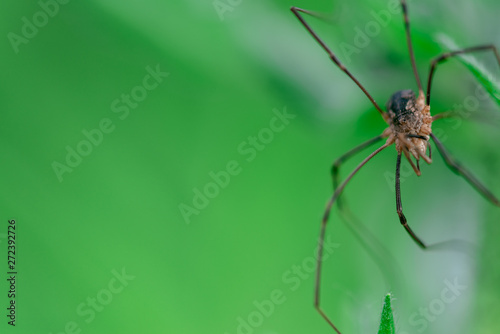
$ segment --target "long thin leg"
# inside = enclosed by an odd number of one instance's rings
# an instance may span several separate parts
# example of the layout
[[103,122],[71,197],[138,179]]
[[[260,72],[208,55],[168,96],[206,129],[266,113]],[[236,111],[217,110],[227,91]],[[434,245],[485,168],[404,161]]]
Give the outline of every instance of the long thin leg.
[[345,73],[352,79],[365,94],[385,120],[387,117],[385,114],[373,98],[367,91],[364,87],[347,69],[340,61],[325,43],[319,37],[305,20],[300,13],[300,12],[314,16],[314,13],[297,7],[291,7],[291,10],[296,16],[303,25],[328,54],[331,60]]
[[456,117],[460,117],[461,116],[457,113],[452,111],[446,111],[437,114],[432,117],[432,120],[433,122],[437,120],[443,119]]
[[482,46],[476,46],[450,52],[445,53],[434,59],[431,63],[431,67],[428,79],[426,99],[426,104],[430,106],[430,95],[432,80],[435,70],[437,65],[443,62],[449,58],[454,56],[471,52],[480,51],[487,51],[489,50],[493,52],[500,66],[500,56],[495,46],[493,45],[484,45]]
[[412,238],[421,248],[425,249],[427,247],[420,238],[416,236],[416,235],[409,226],[407,222],[406,218],[403,213],[401,197],[400,186],[400,175],[401,157],[401,153],[399,153],[397,158],[396,173],[396,202],[397,212],[401,223],[408,233]]
[[401,223],[413,240],[417,244],[424,250],[431,250],[450,249],[450,247],[455,247],[455,249],[462,251],[467,251],[470,246],[467,242],[460,240],[456,240],[454,239],[450,240],[429,245],[425,244],[412,230],[409,226],[403,212],[401,196],[400,185],[400,175],[401,157],[401,153],[399,153],[397,158],[396,171],[396,206],[398,215]]
[[[339,171],[340,167],[345,161],[359,152],[364,149],[370,146],[379,141],[383,138],[383,134],[373,138],[363,143],[347,152],[337,159],[336,159],[332,165],[331,171],[331,175],[333,184],[333,188],[334,192],[337,188],[339,183]],[[340,209],[342,206],[340,196],[337,200],[337,205]]]
[[328,219],[331,211],[332,206],[340,195],[347,184],[358,171],[372,158],[392,143],[385,143],[366,158],[357,166],[340,186],[336,190],[327,204],[322,220],[318,244],[318,251],[316,268],[315,287],[315,293],[314,306],[321,315],[331,326],[338,334],[342,334],[340,332],[320,307],[320,292],[321,274],[323,250],[323,246]]
[[441,142],[437,138],[433,133],[429,134],[435,143],[438,150],[439,151],[448,167],[455,173],[460,175],[465,178],[465,180],[475,188],[478,192],[495,205],[500,207],[500,203],[499,199],[492,194],[476,177],[467,170],[457,161],[449,154]]
[[414,53],[411,40],[410,29],[410,24],[407,7],[406,0],[401,0],[402,9],[404,18],[405,27],[407,42],[408,47],[410,55],[413,71],[416,79],[419,92],[423,93],[423,90],[421,82],[416,65]]
[[[382,275],[387,283],[400,274],[401,269],[394,270],[394,263],[396,263],[391,254],[384,246],[358,218],[353,213],[342,199],[342,196],[339,196],[336,201],[340,216],[350,231],[366,252],[372,259],[379,269]],[[383,139],[385,135],[380,135],[363,143],[347,152],[337,159],[335,161],[332,166],[331,173],[333,184],[333,190],[335,191],[339,183],[339,174],[340,166],[347,160],[364,149]]]

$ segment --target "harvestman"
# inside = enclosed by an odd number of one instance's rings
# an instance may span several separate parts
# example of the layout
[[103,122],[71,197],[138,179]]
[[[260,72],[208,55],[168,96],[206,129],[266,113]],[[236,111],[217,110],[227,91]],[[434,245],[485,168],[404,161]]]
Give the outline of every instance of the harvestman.
[[[495,45],[486,45],[471,47],[445,53],[434,59],[431,63],[426,93],[424,93],[416,65],[410,34],[410,28],[407,5],[405,0],[401,0],[408,49],[414,74],[418,88],[418,96],[411,90],[401,90],[393,94],[386,105],[387,111],[383,111],[364,87],[338,59],[335,55],[306,22],[301,13],[316,16],[313,12],[295,7],[290,8],[303,25],[327,53],[332,61],[353,80],[368,98],[388,125],[382,134],[365,142],[344,154],[334,162],[332,169],[334,192],[328,203],[322,220],[319,241],[315,286],[315,297],[314,304],[316,309],[338,334],[342,334],[320,307],[320,289],[323,247],[326,226],[332,206],[340,196],[346,185],[359,170],[372,158],[390,145],[395,144],[397,153],[396,172],[395,179],[397,212],[401,223],[413,240],[423,249],[429,248],[411,229],[403,213],[400,189],[400,170],[402,153],[406,158],[417,175],[421,175],[419,163],[421,157],[426,163],[431,164],[431,148],[429,144],[429,138],[433,140],[448,167],[454,172],[465,178],[478,192],[495,205],[500,207],[500,201],[479,181],[447,152],[443,145],[431,131],[432,121],[449,116],[445,113],[441,113],[434,116],[430,115],[430,100],[431,84],[437,65],[454,56],[475,51],[489,51],[493,52],[500,66],[500,57]],[[338,173],[340,165],[346,160],[360,151],[385,138],[387,138],[385,143],[364,159],[349,175],[338,187]],[[415,158],[416,164],[411,158]]]

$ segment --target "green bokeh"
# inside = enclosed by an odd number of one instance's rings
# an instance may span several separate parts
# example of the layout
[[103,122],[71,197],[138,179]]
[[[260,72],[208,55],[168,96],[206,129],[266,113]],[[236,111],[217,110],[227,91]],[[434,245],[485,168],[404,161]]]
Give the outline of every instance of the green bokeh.
[[[276,303],[247,334],[333,333],[313,308],[313,259],[324,205],[331,194],[330,165],[337,156],[380,133],[385,125],[361,91],[335,67],[288,9],[293,5],[335,14],[331,24],[309,20],[337,53],[340,40],[353,45],[358,31],[374,20],[372,12],[387,9],[389,1],[242,1],[219,17],[212,1],[69,1],[15,51],[8,34],[21,35],[24,23],[42,10],[39,2],[7,1],[0,4],[0,40],[1,172],[0,248],[3,260],[0,273],[1,333],[61,333],[74,321],[81,333],[238,333],[239,319],[259,321],[258,306],[272,299]],[[422,167],[423,175],[417,179],[404,161],[402,189],[405,213],[415,231],[428,243],[461,238],[473,244],[465,251],[422,252],[401,228],[395,209],[393,178],[397,153],[390,147],[367,165],[344,193],[351,209],[388,250],[380,269],[334,213],[327,233],[338,248],[324,263],[323,307],[344,333],[376,333],[384,296],[391,290],[398,333],[499,333],[500,211],[484,200],[468,184],[448,170],[436,151],[433,165]],[[445,1],[409,1],[414,45],[420,74],[425,82],[431,59],[443,51],[433,37],[443,32],[464,46],[486,43],[500,44],[498,17],[500,5],[497,1]],[[358,52],[340,57],[382,106],[394,91],[416,87],[410,66],[401,15],[394,15]],[[469,121],[441,121],[433,126],[447,147],[498,195],[500,191],[499,110],[491,101],[481,99]],[[458,61],[439,67],[433,86],[433,113],[453,109],[455,105],[473,101],[478,83]],[[17,328],[7,326],[6,235],[8,218],[17,221]],[[185,220],[179,206],[192,204],[195,189],[201,190],[213,181],[210,173],[223,171],[235,160],[239,171],[207,206]],[[66,164],[68,149],[85,149],[85,132],[97,129],[109,118],[112,127],[84,158],[58,179],[53,162]],[[240,153],[263,129],[268,128],[277,110],[296,116],[254,155]],[[138,94],[147,74],[157,68],[169,74],[126,114],[122,94]],[[449,304],[441,302],[443,290],[456,279],[467,288]],[[368,149],[342,166],[343,177],[369,153]],[[488,53],[476,56],[499,78],[500,72]],[[418,309],[432,306],[441,312],[423,323]],[[121,290],[114,278],[121,270],[134,277]],[[105,301],[91,317],[88,297]]]

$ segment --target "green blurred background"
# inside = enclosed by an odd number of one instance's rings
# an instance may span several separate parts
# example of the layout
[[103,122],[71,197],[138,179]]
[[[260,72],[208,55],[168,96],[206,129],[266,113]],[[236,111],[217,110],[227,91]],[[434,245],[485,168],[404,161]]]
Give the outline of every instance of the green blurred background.
[[[64,2],[2,1],[0,83],[1,216],[0,245],[3,260],[0,284],[1,333],[195,333],[236,334],[333,333],[313,308],[313,274],[311,270],[323,207],[331,194],[330,165],[337,156],[383,131],[384,123],[361,91],[332,63],[288,9],[293,5],[333,14],[330,25],[315,19],[308,20],[338,53],[340,40],[353,46],[357,28],[364,30],[368,22],[376,22],[371,11],[387,10],[389,2],[380,0],[347,2],[322,0],[219,1],[220,13],[211,1],[70,1]],[[464,181],[450,172],[436,152],[433,165],[423,167],[423,175],[417,179],[403,162],[403,205],[411,226],[428,244],[454,238],[472,242],[467,251],[422,252],[409,238],[396,217],[393,178],[396,154],[392,146],[369,163],[347,188],[345,195],[352,210],[385,246],[389,255],[377,266],[335,213],[327,230],[335,251],[324,263],[323,306],[343,333],[376,333],[384,295],[392,290],[399,333],[500,333],[500,245],[500,210],[484,200]],[[453,60],[438,69],[433,91],[433,112],[455,109],[454,104],[471,103],[479,121],[442,121],[433,127],[449,149],[500,196],[499,109],[490,100],[476,98],[477,83],[464,66]],[[461,47],[491,42],[500,45],[498,16],[500,5],[497,1],[445,1],[409,2],[416,59],[422,79],[426,80],[430,60],[444,50],[435,39],[436,32],[447,34]],[[370,38],[367,47],[340,57],[382,106],[394,91],[416,87],[409,62],[401,15],[391,15],[388,24]],[[17,220],[16,328],[7,325],[7,219]],[[238,164],[234,174],[202,208],[183,217],[182,210],[192,205],[195,192],[214,182],[211,174],[226,170],[228,164]],[[295,116],[277,133],[267,131],[278,109]],[[498,78],[500,73],[490,53],[476,56]],[[368,149],[342,167],[343,177],[369,153]],[[259,133],[267,139],[252,153],[243,153]],[[450,292],[445,290],[451,281],[465,287],[449,302]],[[83,156],[66,163],[68,150],[83,150]],[[92,133],[95,144],[89,145],[85,133]],[[159,70],[156,83],[148,74]],[[428,319],[418,313],[430,308]],[[53,16],[40,14],[44,6]],[[40,27],[24,27],[35,20]]]

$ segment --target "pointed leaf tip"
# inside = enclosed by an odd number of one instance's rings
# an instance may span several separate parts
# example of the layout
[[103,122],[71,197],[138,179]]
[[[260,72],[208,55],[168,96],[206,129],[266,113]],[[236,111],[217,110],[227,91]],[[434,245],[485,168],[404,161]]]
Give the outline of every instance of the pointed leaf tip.
[[378,333],[379,334],[395,334],[395,329],[394,322],[393,313],[391,305],[391,295],[389,292],[385,297],[384,303],[381,316],[381,320],[380,327]]

